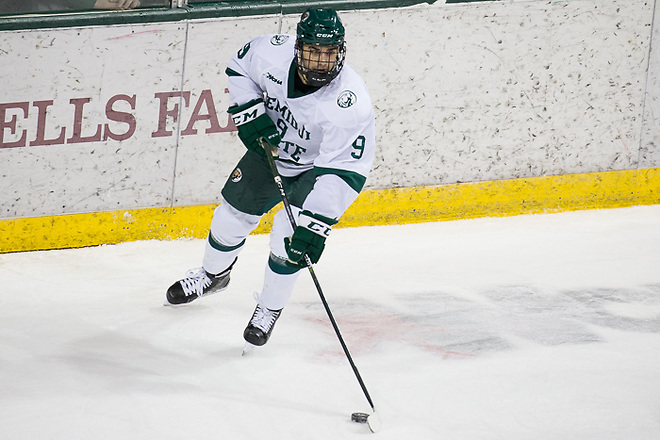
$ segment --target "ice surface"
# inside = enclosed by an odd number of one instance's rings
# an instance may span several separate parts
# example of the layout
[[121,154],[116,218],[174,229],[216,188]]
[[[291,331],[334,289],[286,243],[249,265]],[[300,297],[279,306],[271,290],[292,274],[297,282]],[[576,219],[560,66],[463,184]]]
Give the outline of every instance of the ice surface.
[[660,206],[409,225],[334,230],[316,273],[383,423],[380,433],[371,434],[366,426],[350,422],[351,412],[371,410],[336,339],[308,275],[303,274],[267,345],[242,357],[242,332],[255,307],[252,293],[260,288],[269,245],[266,235],[251,237],[235,268],[228,290],[180,308],[163,307],[164,291],[188,269],[201,265],[203,240],[138,242],[82,249],[0,254],[0,438],[9,440],[198,439],[346,439],[375,437],[381,439],[658,440],[660,429]]

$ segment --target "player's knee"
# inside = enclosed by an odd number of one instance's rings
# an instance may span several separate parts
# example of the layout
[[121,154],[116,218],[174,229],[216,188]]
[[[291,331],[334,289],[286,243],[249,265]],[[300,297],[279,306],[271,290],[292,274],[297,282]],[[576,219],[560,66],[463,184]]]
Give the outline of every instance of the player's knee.
[[211,224],[211,235],[219,242],[227,246],[232,246],[242,242],[258,225],[260,220],[260,216],[243,213],[234,208],[227,202],[224,199],[221,204],[214,210],[213,218]]

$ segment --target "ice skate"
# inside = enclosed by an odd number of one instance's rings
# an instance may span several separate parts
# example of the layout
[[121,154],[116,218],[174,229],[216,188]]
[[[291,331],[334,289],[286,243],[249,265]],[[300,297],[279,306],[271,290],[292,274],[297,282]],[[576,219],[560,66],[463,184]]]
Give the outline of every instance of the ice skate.
[[210,274],[203,268],[199,268],[190,270],[186,273],[185,278],[173,284],[168,290],[166,296],[166,305],[180,305],[189,303],[199,298],[224,290],[227,286],[230,280],[230,274],[233,263],[229,268],[218,274]]
[[254,346],[263,346],[268,340],[272,332],[274,326],[281,313],[282,309],[278,310],[271,310],[258,303],[253,314],[244,332],[244,339],[250,344]]

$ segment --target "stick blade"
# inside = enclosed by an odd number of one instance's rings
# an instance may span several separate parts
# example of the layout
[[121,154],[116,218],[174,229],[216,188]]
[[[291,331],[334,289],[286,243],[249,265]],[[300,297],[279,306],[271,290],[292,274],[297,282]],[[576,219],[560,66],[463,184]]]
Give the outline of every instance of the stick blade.
[[379,431],[381,427],[381,423],[379,418],[375,411],[371,414],[360,412],[353,413],[351,416],[351,421],[362,424],[367,424],[371,432],[375,433]]
[[367,417],[367,424],[372,433],[377,433],[381,428],[381,422],[379,417],[377,413],[375,411]]

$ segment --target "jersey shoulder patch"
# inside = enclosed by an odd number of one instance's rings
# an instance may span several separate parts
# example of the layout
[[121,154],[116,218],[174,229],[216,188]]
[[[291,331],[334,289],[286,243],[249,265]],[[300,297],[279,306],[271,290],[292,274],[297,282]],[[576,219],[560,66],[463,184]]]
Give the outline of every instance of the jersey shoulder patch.
[[357,101],[357,95],[352,91],[347,89],[341,92],[337,98],[337,105],[341,108],[348,108],[354,105]]
[[279,34],[274,34],[270,39],[270,43],[274,46],[280,46],[284,44],[288,41],[290,37],[289,35]]

